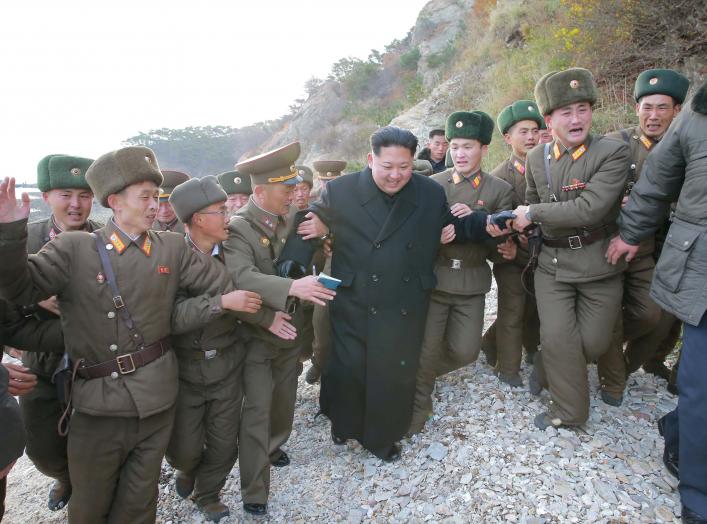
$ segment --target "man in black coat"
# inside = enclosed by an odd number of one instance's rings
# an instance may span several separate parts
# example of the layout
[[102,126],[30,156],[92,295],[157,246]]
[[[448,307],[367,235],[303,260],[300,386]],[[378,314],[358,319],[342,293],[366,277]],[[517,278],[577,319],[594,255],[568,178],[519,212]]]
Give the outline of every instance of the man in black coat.
[[[368,155],[368,167],[361,172],[343,176],[328,183],[319,201],[312,204],[308,220],[304,220],[297,231],[307,239],[330,233],[334,238],[332,276],[342,280],[336,298],[330,305],[333,351],[323,370],[320,398],[321,411],[332,421],[332,438],[338,444],[352,437],[377,456],[387,461],[399,459],[400,451],[396,443],[407,431],[410,425],[418,361],[430,294],[436,284],[433,268],[440,242],[488,240],[486,213],[474,213],[460,220],[452,216],[441,186],[421,175],[413,174],[412,169],[417,140],[411,132],[393,127],[385,127],[371,135],[371,151]],[[501,234],[495,226],[489,226],[489,233]]]

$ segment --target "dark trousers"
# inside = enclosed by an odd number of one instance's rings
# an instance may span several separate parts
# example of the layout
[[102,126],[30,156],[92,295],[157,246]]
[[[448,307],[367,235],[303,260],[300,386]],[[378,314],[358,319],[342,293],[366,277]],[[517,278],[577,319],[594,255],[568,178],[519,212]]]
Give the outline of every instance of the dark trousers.
[[[698,514],[707,515],[707,384],[704,378],[707,374],[707,315],[704,315],[697,327],[685,324],[684,329],[681,362],[678,374],[679,397],[677,410],[667,416],[665,429],[666,445],[675,450],[675,438],[679,443],[679,460],[680,479],[679,490],[683,504]],[[678,428],[677,434],[675,428],[676,423]]]

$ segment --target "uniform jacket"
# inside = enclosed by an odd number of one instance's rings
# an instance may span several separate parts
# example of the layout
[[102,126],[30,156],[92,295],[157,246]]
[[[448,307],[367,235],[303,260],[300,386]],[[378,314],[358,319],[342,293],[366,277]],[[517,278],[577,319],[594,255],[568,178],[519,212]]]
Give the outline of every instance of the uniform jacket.
[[[552,203],[545,170],[544,145],[540,144],[529,152],[526,163],[526,198],[530,206],[531,217],[534,223],[539,224],[545,237],[562,237],[581,234],[582,229],[594,230],[606,226],[614,226],[619,212],[629,165],[629,149],[625,144],[608,138],[589,135],[585,144],[566,152],[557,140],[550,144],[550,181],[552,190],[558,201]],[[589,282],[603,279],[621,272],[625,269],[625,264],[610,265],[605,258],[609,237],[578,249],[562,248],[553,248],[543,245],[539,258],[539,267],[554,276],[559,282]],[[583,189],[563,190],[563,188],[579,187],[576,184],[587,184]],[[587,150],[580,155],[583,147]]]
[[[276,311],[287,311],[289,291],[293,280],[277,276],[275,262],[283,248],[293,224],[294,210],[286,217],[278,217],[259,208],[251,197],[247,204],[236,213],[229,225],[229,238],[224,244],[226,266],[237,288],[250,290],[260,294],[263,301],[262,309],[264,317],[261,326],[270,325],[274,319]],[[261,327],[254,327],[251,334],[281,348],[295,347],[298,343],[297,339],[290,341],[283,340]],[[299,315],[295,315],[295,328],[299,320]]]
[[60,323],[58,320],[49,322],[42,322],[33,317],[24,317],[17,306],[0,298],[0,347],[6,345],[25,351],[37,351],[44,350],[53,354],[62,352],[64,346]]
[[[475,295],[488,293],[491,286],[491,269],[486,259],[495,255],[495,241],[485,244],[463,243],[465,244],[452,243],[441,246],[435,265],[435,273],[437,280],[436,291],[461,295]],[[490,213],[511,209],[512,199],[512,187],[506,182],[481,171],[466,177],[458,175],[453,168],[430,177],[444,189],[448,204],[462,203],[467,205],[473,210],[481,210]],[[451,269],[451,259],[461,260],[461,269]]]
[[645,238],[655,233],[672,202],[677,200],[673,221],[656,267],[650,296],[664,309],[691,325],[698,325],[707,307],[707,84],[703,84],[690,104],[686,104],[665,135],[645,162],[641,176],[620,216],[620,235],[626,242],[635,245]]
[[[62,231],[55,223],[52,216],[48,218],[29,223],[27,227],[28,231],[27,250],[28,254],[35,254],[47,243],[59,235]],[[46,378],[50,378],[58,366],[61,359],[61,353],[49,352],[26,352],[22,359],[23,365],[33,372]],[[59,328],[50,330],[60,333],[60,322],[58,316],[38,306],[34,306],[32,309],[37,320],[56,324]],[[85,231],[92,232],[102,227],[101,223],[88,219],[85,226]]]
[[[629,175],[626,183],[633,181],[635,183],[640,177],[641,171],[644,163],[649,154],[658,142],[645,136],[639,126],[614,132],[605,135],[609,138],[619,140],[627,144],[630,149],[630,158]],[[652,255],[656,248],[655,237],[651,236],[644,239],[641,243],[637,258]]]
[[[28,257],[26,250],[27,234],[26,220],[0,225],[0,252],[4,267],[0,274],[0,293],[9,300],[21,304],[31,304],[57,294],[62,313],[61,322],[67,351],[74,362],[83,359],[86,365],[98,364],[137,350],[128,330],[114,308],[111,290],[105,279],[93,236],[85,232],[64,232],[37,253]],[[186,246],[181,235],[149,231],[133,242],[112,221],[96,232],[106,244],[121,295],[146,343],[151,344],[169,335],[172,310],[178,289],[194,296],[207,293],[214,296],[221,292],[218,272],[209,267]],[[174,404],[178,387],[176,357],[172,351],[130,374],[88,380],[77,377],[73,392],[73,403],[76,410],[90,415],[144,418],[168,409]],[[211,310],[215,317],[222,313],[219,307]]]
[[[322,410],[332,421],[333,427],[339,436],[357,439],[370,449],[384,448],[401,438],[409,428],[415,387],[415,379],[430,294],[435,287],[434,264],[439,249],[441,228],[451,221],[444,190],[434,181],[416,173],[399,192],[389,210],[368,168],[360,172],[343,176],[328,182],[319,201],[310,206],[329,227],[335,239],[332,261],[332,275],[342,280],[334,300],[329,305],[333,347],[323,373],[320,400]],[[472,240],[488,239],[483,230],[486,214],[474,213],[465,223],[475,225],[477,233]]]

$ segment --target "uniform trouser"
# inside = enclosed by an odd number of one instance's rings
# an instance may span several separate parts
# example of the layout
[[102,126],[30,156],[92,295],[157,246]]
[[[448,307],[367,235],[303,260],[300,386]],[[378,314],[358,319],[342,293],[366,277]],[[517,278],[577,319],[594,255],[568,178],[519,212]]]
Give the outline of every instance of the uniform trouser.
[[624,274],[622,305],[622,326],[616,330],[611,346],[604,356],[599,359],[598,366],[601,387],[605,390],[616,395],[621,395],[625,387],[627,372],[626,360],[623,349],[624,341],[632,342],[643,337],[655,329],[661,317],[661,309],[650,299],[650,289],[655,265],[652,256],[637,258],[631,262]]
[[271,457],[288,439],[292,429],[297,389],[297,366],[301,348],[281,349],[259,339],[248,341],[243,376],[244,392],[245,396],[241,418],[239,459],[241,480],[241,492],[243,503],[253,503],[266,504],[269,492]]
[[238,454],[238,436],[243,395],[241,377],[242,367],[240,366],[223,381],[207,385],[196,384],[180,380],[174,425],[166,456],[169,463],[175,468],[194,478],[194,499],[198,504],[203,505],[219,500],[219,494],[225,483],[228,475],[235,464]]
[[136,417],[123,417],[95,416],[74,412],[72,416],[68,440],[68,453],[73,492],[68,508],[69,524],[129,523],[133,524],[154,523],[156,518],[159,479],[162,461],[170,438],[175,412],[174,406],[167,410],[143,419]]
[[300,306],[303,312],[303,321],[298,333],[298,338],[301,342],[300,347],[300,354],[299,361],[303,363],[310,359],[313,355],[313,345],[315,333],[313,325],[313,319],[314,309],[313,304],[306,302],[302,302]]
[[707,382],[704,378],[707,373],[707,315],[704,315],[697,327],[685,324],[681,354],[681,362],[678,374],[678,382],[679,396],[677,409],[665,419],[666,424],[665,433],[667,446],[675,450],[674,437],[678,437],[680,483],[679,487],[682,503],[693,511],[703,516],[707,515],[707,409]]
[[416,389],[413,414],[413,424],[423,424],[432,408],[432,401],[431,397],[436,378],[441,370],[451,371],[475,361],[479,355],[484,312],[484,295],[473,295],[469,296],[455,295],[434,291],[429,306],[416,380]]
[[26,453],[35,466],[40,472],[65,484],[70,484],[67,451],[67,438],[59,435],[58,430],[58,422],[62,413],[62,408],[58,399],[56,387],[49,378],[37,374],[37,384],[31,392],[21,397],[19,401],[24,425],[27,436]]
[[314,337],[312,362],[317,365],[322,370],[331,352],[332,340],[329,311],[328,306],[320,306],[316,305],[314,309],[313,319]]
[[587,363],[597,360],[608,348],[614,334],[614,326],[620,311],[622,295],[622,275],[617,275],[593,282],[579,283],[558,282],[554,276],[539,268],[535,271],[535,287],[540,321],[541,351],[544,372],[553,402],[549,410],[550,418],[560,418],[562,425],[581,425],[587,420],[589,412],[589,400]]
[[663,310],[659,320],[652,330],[645,335],[629,342],[626,350],[627,372],[632,373],[639,369],[642,365],[650,363],[658,363],[662,364],[665,358],[674,348],[679,337],[682,324],[674,315]]
[[530,352],[537,350],[539,335],[539,326],[534,297],[528,295],[523,286],[522,277],[523,268],[513,264],[494,264],[493,270],[498,288],[498,301],[497,318],[484,335],[482,343],[497,355],[496,371],[508,375],[515,375],[520,371],[522,356],[522,347],[527,343],[526,350]]

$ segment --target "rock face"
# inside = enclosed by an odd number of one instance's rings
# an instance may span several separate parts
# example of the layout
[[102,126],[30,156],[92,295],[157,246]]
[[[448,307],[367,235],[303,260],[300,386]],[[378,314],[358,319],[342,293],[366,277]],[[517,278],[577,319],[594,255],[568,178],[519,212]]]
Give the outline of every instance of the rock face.
[[468,12],[474,5],[474,0],[431,0],[422,9],[417,19],[412,35],[412,47],[420,50],[420,59],[418,65],[418,73],[422,76],[424,87],[431,89],[438,84],[441,78],[441,70],[452,54],[454,42],[464,29],[464,20]]

